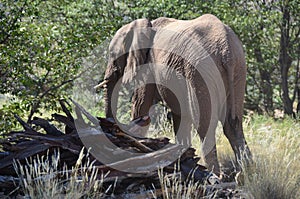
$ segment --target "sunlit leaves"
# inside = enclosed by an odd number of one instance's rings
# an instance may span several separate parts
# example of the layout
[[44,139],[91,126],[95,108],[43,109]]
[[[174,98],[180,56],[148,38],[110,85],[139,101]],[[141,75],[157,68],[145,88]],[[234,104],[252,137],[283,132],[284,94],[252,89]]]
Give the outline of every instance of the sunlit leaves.
[[[300,17],[299,2],[295,0],[286,1],[232,0],[199,1],[191,0],[86,0],[53,0],[49,1],[39,0],[21,0],[17,1],[3,0],[0,4],[0,94],[9,93],[19,100],[5,106],[5,110],[17,111],[21,108],[26,111],[22,115],[29,115],[31,111],[35,112],[56,109],[57,99],[69,97],[72,86],[72,80],[77,77],[80,69],[84,68],[83,58],[91,57],[91,51],[101,45],[103,41],[107,40],[123,25],[138,18],[154,19],[162,16],[180,19],[192,19],[207,13],[214,14],[233,29],[242,41],[246,52],[248,71],[246,104],[252,103],[255,107],[264,106],[263,101],[266,95],[262,90],[262,86],[265,80],[261,80],[261,72],[267,72],[270,76],[270,81],[273,93],[271,93],[275,108],[282,108],[280,80],[279,56],[282,7],[288,2],[291,17],[290,40],[289,53],[293,60],[291,69],[289,73],[289,83],[292,87],[297,77],[296,67],[299,56]],[[94,58],[90,61],[94,63],[98,59]],[[14,106],[19,102],[21,106]],[[4,118],[2,110],[0,116]],[[102,61],[97,65],[105,63]],[[257,56],[258,51],[261,57]],[[37,105],[37,109],[32,108]]]

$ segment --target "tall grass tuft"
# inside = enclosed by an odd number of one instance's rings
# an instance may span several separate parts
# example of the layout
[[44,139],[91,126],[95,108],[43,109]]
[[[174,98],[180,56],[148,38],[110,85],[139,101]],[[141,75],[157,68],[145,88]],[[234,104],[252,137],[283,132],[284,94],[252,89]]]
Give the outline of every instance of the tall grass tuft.
[[300,198],[300,166],[299,162],[300,158],[300,125],[295,120],[288,118],[276,121],[272,118],[265,116],[259,116],[255,115],[251,119],[245,126],[245,130],[248,142],[254,155],[254,163],[248,166],[243,165],[244,175],[244,184],[241,188],[252,194],[254,198],[261,199],[267,198],[278,199],[287,199]]
[[[19,162],[15,162],[14,166],[18,175],[21,180],[20,184],[22,191],[26,197],[33,199],[50,198],[58,199],[62,198],[66,199],[85,198],[101,198],[105,192],[102,188],[103,180],[105,177],[102,173],[101,179],[98,181],[98,171],[89,160],[88,155],[84,155],[83,150],[82,150],[75,166],[70,171],[65,165],[61,171],[59,157],[61,156],[59,152],[51,156],[51,159],[47,158],[50,156],[38,156],[27,161],[27,162],[24,166]],[[83,159],[87,160],[83,163]]]
[[173,173],[168,175],[164,174],[163,169],[158,169],[158,174],[160,182],[161,189],[156,191],[153,196],[155,199],[159,198],[168,199],[197,199],[202,197],[205,191],[205,186],[201,184],[198,182],[193,182],[193,180],[184,180],[180,172],[176,172],[177,169],[175,168]]
[[[284,157],[280,156],[275,156],[272,158],[261,157],[255,157],[255,162],[250,166],[244,167],[244,182],[243,189],[251,193],[255,199],[261,199],[267,198],[278,199],[296,199],[300,197],[299,189],[300,187],[300,176],[298,171],[293,170],[292,166],[286,161]],[[293,161],[289,163],[294,164]]]

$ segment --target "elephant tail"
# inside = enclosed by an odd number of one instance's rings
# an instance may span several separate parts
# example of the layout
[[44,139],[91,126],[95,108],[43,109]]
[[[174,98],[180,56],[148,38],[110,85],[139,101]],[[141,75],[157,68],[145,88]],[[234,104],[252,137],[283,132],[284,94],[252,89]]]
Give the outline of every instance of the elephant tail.
[[242,117],[243,111],[244,96],[246,80],[246,72],[247,68],[246,66],[245,55],[242,44],[237,36],[230,27],[226,26],[225,27],[227,34],[223,44],[222,53],[222,64],[224,68],[227,73],[227,90],[228,94],[227,99],[227,110],[226,112],[230,114],[231,119],[235,120],[238,117]]
[[[237,36],[230,27],[226,26],[225,27],[227,34],[226,33],[225,47],[222,52],[223,56],[222,57],[223,66],[227,72],[228,88],[229,95],[227,99],[228,100],[227,105],[227,112],[231,115],[231,119],[235,120],[237,117],[241,117],[242,111],[239,105],[243,103],[244,92],[238,89],[244,89],[244,84],[246,80],[246,70],[245,55],[243,49],[242,44]],[[241,99],[238,98],[241,97]]]
[[228,105],[227,109],[229,109],[230,113],[232,119],[235,119],[236,115],[235,104],[235,98],[234,81],[234,64],[232,63],[226,63],[228,64],[227,69],[228,69],[227,71],[228,85],[229,95],[228,97],[229,103],[226,104]]
[[224,68],[225,68],[227,72],[228,88],[228,95],[227,100],[228,100],[226,104],[227,104],[227,112],[230,113],[231,117],[231,119],[235,119],[236,117],[236,107],[234,83],[234,71],[236,63],[234,58],[233,55],[229,49],[224,57],[224,54],[223,56],[223,60],[222,60]]

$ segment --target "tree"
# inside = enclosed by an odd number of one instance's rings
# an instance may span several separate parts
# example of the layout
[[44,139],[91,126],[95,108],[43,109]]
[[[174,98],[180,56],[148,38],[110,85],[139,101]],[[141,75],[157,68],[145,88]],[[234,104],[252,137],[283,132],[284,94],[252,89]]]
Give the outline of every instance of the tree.
[[[245,48],[248,68],[246,99],[245,107],[256,111],[272,113],[275,108],[283,108],[287,114],[295,114],[295,108],[300,111],[299,65],[300,55],[299,29],[300,25],[300,10],[297,0],[274,1],[248,0],[227,0],[205,1],[183,0],[156,0],[152,1],[140,0],[122,0],[118,1],[104,0],[78,0],[74,1],[58,0],[45,1],[41,0],[21,0],[17,1],[3,0],[0,4],[0,79],[1,83],[0,94],[10,94],[15,99],[0,108],[1,131],[2,127],[12,121],[12,115],[16,112],[30,121],[36,113],[58,109],[57,99],[70,97],[74,79],[84,74],[84,58],[90,55],[95,48],[111,37],[121,26],[137,18],[145,18],[154,19],[161,16],[183,19],[192,19],[206,13],[214,14],[233,29],[239,36]],[[96,63],[101,55],[89,57],[90,62]],[[105,64],[101,64],[101,70],[104,70]]]
[[[280,10],[281,14],[281,19],[279,23],[280,27],[280,50],[279,63],[281,71],[281,78],[282,98],[284,106],[284,112],[290,115],[296,115],[293,109],[293,105],[298,95],[298,99],[297,112],[300,112],[300,102],[299,83],[300,73],[299,69],[300,47],[300,13],[299,2],[287,0],[288,1],[280,1],[278,6]],[[294,71],[290,71],[291,67]]]
[[[82,58],[88,55],[91,51],[95,47],[112,34],[119,26],[120,17],[114,14],[114,20],[110,19],[110,15],[114,10],[110,7],[102,7],[104,1],[100,0],[96,1],[81,0],[73,1],[67,1],[57,0],[47,1],[37,0],[31,1],[27,0],[15,1],[6,0],[0,3],[0,22],[1,26],[0,35],[0,69],[1,81],[0,94],[10,93],[15,100],[3,106],[0,116],[2,121],[8,121],[12,120],[13,113],[21,114],[30,121],[35,113],[41,113],[57,109],[57,99],[69,97],[73,81],[82,74],[78,72],[82,62]],[[1,129],[6,128],[1,125]],[[4,125],[9,124],[5,122]]]
[[297,109],[300,110],[299,97],[300,97],[299,90],[299,35],[300,19],[299,15],[300,11],[297,0],[277,1],[263,1],[259,0],[245,1],[240,1],[230,0],[219,2],[216,6],[214,10],[220,14],[221,18],[233,28],[240,37],[245,47],[247,57],[248,73],[246,99],[246,107],[256,110],[260,109],[265,112],[272,114],[275,108],[283,109],[286,114],[295,115],[295,113],[293,105],[298,97],[298,102]]

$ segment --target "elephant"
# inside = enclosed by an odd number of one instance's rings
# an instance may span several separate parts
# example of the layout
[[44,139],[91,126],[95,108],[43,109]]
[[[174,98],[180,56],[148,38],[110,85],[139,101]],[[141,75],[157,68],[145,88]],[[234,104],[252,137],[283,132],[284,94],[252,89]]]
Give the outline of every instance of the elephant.
[[117,110],[113,104],[117,104],[118,96],[118,91],[123,84],[138,80],[145,83],[135,90],[132,99],[132,119],[148,115],[150,107],[158,101],[163,101],[171,109],[174,131],[178,142],[190,146],[191,142],[191,133],[193,124],[201,140],[207,166],[216,173],[221,174],[217,156],[215,132],[218,122],[222,123],[223,131],[235,154],[236,161],[240,161],[244,158],[251,159],[251,153],[244,136],[242,124],[243,108],[246,80],[246,67],[245,56],[241,42],[231,28],[220,21],[215,15],[206,14],[191,20],[179,20],[171,18],[161,17],[151,21],[147,19],[138,19],[120,28],[111,40],[109,48],[109,59],[103,82],[99,85],[105,87],[105,113],[107,118],[113,118]]

